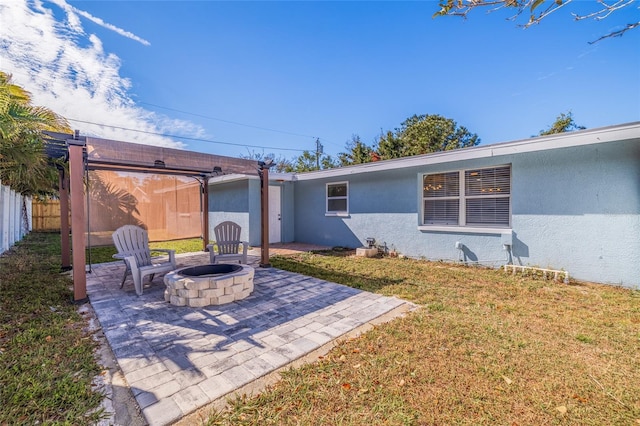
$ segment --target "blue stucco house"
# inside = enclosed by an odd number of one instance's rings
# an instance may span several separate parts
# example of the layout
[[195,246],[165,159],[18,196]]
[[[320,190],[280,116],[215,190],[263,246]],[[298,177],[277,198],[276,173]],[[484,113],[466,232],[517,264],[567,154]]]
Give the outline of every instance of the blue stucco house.
[[[463,149],[300,174],[271,174],[269,185],[270,207],[270,242],[299,242],[333,246],[362,247],[368,238],[407,257],[449,261],[462,261],[498,266],[508,263],[567,271],[576,279],[640,288],[640,122],[620,125]],[[223,220],[233,220],[242,225],[245,238],[253,245],[260,245],[260,181],[256,176],[226,175],[210,180],[209,218],[211,227]]]

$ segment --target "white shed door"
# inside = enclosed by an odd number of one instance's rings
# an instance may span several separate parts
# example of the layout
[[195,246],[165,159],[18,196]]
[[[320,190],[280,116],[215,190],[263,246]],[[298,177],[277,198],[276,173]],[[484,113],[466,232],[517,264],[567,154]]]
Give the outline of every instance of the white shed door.
[[277,243],[281,242],[281,186],[269,186],[269,243]]

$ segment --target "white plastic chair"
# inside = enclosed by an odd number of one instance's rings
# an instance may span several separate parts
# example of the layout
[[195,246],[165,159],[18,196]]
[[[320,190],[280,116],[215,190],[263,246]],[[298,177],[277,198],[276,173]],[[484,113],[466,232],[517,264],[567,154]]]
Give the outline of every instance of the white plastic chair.
[[[210,255],[210,260],[211,264],[216,264],[225,261],[237,261],[242,264],[246,264],[247,260],[248,242],[240,240],[241,231],[241,227],[233,221],[226,221],[219,224],[214,228],[217,250],[214,250],[214,244],[207,245]],[[240,251],[240,245],[242,245],[242,251]]]
[[156,273],[168,272],[176,269],[175,250],[165,249],[153,249],[154,252],[162,252],[167,253],[168,257],[164,256],[160,257],[152,257],[150,251],[147,231],[137,226],[131,225],[124,225],[116,230],[112,236],[118,254],[112,257],[124,260],[126,267],[121,286],[122,288],[129,272],[131,272],[133,279],[136,292],[139,296],[143,294],[143,281],[145,276],[150,276],[150,281],[152,281]]

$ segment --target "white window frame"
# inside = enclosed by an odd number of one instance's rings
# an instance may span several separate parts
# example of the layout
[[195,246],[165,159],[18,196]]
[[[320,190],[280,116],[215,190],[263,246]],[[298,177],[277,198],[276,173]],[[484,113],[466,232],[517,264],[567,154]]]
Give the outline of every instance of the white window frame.
[[[507,230],[511,230],[512,220],[512,206],[511,189],[507,194],[503,193],[492,193],[486,196],[479,195],[468,196],[466,193],[466,172],[470,171],[481,170],[497,169],[509,167],[509,186],[512,187],[512,171],[510,163],[496,166],[486,167],[471,168],[460,170],[453,170],[434,173],[423,173],[419,175],[420,187],[420,216],[418,229],[424,231],[435,231],[450,232],[454,231],[476,233],[503,233]],[[509,201],[509,209],[508,214],[509,218],[508,225],[502,226],[490,224],[486,226],[479,224],[467,225],[466,211],[467,209],[467,200],[486,198],[494,199],[499,198],[507,198]],[[424,208],[425,201],[429,199],[459,199],[459,212],[458,225],[424,224],[424,217],[425,213]],[[458,181],[459,187],[459,193],[457,197],[425,197],[423,189],[424,182],[424,178],[429,175],[436,175],[450,173],[457,172],[459,177]]]
[[[455,172],[433,173],[425,174],[421,175],[423,192],[422,197],[422,225],[429,226],[459,226],[460,222],[460,196],[462,191],[459,171],[453,171]],[[441,218],[435,223],[425,223],[425,217],[426,213],[425,208],[426,201],[432,201],[449,202],[454,201],[458,211],[457,215],[455,217],[455,224],[452,219],[451,223],[446,223],[445,218]],[[457,195],[450,195],[432,196],[430,197],[424,196],[424,192],[427,188],[424,181],[427,176],[442,176],[442,178],[436,180],[436,182],[440,181],[442,184],[436,184],[432,188],[431,184],[428,185],[432,190],[437,191],[442,190],[447,191],[453,189],[447,186],[448,179],[444,175],[451,175],[457,179]]]
[[[330,182],[326,183],[325,188],[325,216],[348,216],[349,212],[349,181],[340,181],[338,182]],[[346,185],[346,196],[337,196],[329,197],[329,187],[338,185]],[[332,200],[342,200],[342,199],[346,200],[346,210],[335,211],[329,210],[329,201]]]

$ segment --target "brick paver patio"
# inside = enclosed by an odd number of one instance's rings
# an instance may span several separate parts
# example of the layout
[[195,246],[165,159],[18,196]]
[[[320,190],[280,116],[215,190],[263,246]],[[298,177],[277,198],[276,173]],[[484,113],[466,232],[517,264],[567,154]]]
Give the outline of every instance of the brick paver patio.
[[[145,286],[143,296],[137,297],[130,278],[123,289],[119,288],[124,266],[118,262],[93,265],[91,273],[87,275],[87,289],[91,303],[101,327],[127,383],[147,422],[152,425],[171,424],[203,407],[224,401],[225,397],[244,389],[260,389],[260,381],[310,354],[328,350],[339,337],[358,333],[375,323],[387,321],[413,308],[411,304],[402,300],[370,293],[329,282],[272,268],[258,268],[258,257],[250,256],[251,262],[255,267],[254,292],[248,298],[224,305],[198,308],[171,305],[164,300],[163,276],[156,277],[151,285]],[[178,267],[208,263],[208,254],[178,255]]]

